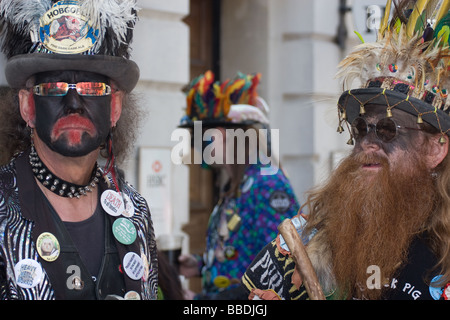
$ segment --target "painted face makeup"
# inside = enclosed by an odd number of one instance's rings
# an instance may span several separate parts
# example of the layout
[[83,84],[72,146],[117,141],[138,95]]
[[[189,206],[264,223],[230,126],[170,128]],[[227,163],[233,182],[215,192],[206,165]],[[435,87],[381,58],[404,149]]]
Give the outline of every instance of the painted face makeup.
[[[77,157],[86,155],[100,147],[105,141],[109,133],[111,125],[111,96],[80,96],[75,89],[69,89],[66,95],[62,96],[44,96],[34,95],[36,114],[35,130],[40,139],[52,150],[62,155],[70,157]],[[108,79],[104,76],[89,72],[65,71],[63,72],[49,72],[41,73],[36,75],[36,84],[46,83],[63,82],[71,83],[75,84],[79,82],[102,82],[108,84]]]

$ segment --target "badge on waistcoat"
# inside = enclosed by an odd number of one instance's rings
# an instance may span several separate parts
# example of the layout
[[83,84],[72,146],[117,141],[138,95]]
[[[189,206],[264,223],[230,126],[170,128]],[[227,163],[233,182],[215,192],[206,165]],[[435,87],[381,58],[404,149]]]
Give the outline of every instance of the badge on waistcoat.
[[144,263],[140,256],[137,254],[133,252],[129,252],[124,256],[123,261],[123,268],[128,277],[134,280],[138,280],[142,278],[144,276],[145,268]]
[[38,236],[36,243],[36,248],[41,258],[46,261],[49,262],[55,261],[59,256],[60,252],[60,246],[58,241],[54,235],[48,232],[44,232]]
[[23,288],[28,289],[32,288],[38,285],[41,281],[43,276],[43,272],[40,263],[35,260],[31,259],[22,259],[14,266],[15,277],[17,285]]

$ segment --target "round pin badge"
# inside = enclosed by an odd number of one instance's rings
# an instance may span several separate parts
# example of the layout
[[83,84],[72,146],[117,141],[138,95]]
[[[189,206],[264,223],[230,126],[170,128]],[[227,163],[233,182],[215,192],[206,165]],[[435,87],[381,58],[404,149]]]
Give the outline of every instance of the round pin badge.
[[254,182],[254,178],[253,177],[249,177],[245,182],[243,186],[242,187],[242,193],[245,193],[249,191]]
[[220,275],[215,278],[214,278],[213,282],[216,287],[222,289],[227,288],[230,284],[231,283],[229,278],[225,276]]
[[86,17],[82,15],[77,1],[57,1],[40,19],[40,37],[45,47],[50,51],[62,54],[75,54],[84,52],[92,48],[97,41],[99,34],[99,30],[92,27],[90,21],[87,21]]
[[44,232],[38,236],[36,243],[36,247],[39,254],[42,259],[49,262],[55,261],[58,257],[60,253],[60,246],[58,241],[54,235],[48,232]]
[[128,245],[132,244],[136,239],[137,235],[136,229],[132,222],[130,221],[126,218],[119,218],[113,223],[112,230],[115,237],[119,242],[123,244]]
[[290,205],[290,201],[289,197],[287,193],[283,191],[275,191],[270,195],[269,204],[270,206],[278,212],[285,212],[289,209]]
[[101,204],[103,208],[109,215],[114,216],[119,216],[124,212],[125,208],[123,199],[121,195],[117,192],[113,190],[107,189],[109,190],[104,191],[101,196]]
[[139,293],[138,293],[135,291],[130,291],[126,293],[124,297],[125,300],[139,300],[141,299]]
[[15,273],[15,277],[17,285],[23,288],[28,289],[32,288],[38,285],[42,279],[43,273],[40,263],[35,260],[31,259],[23,259],[16,264],[14,268]]
[[434,300],[439,300],[441,297],[443,293],[443,288],[439,287],[435,287],[431,285],[433,285],[433,283],[438,283],[438,282],[442,277],[442,275],[437,275],[439,276],[436,276],[432,279],[431,284],[429,287],[429,292],[431,296]]
[[143,262],[144,270],[143,279],[146,281],[148,279],[150,271],[150,266],[147,257],[144,253],[141,253],[141,258]]
[[123,193],[124,206],[124,210],[122,213],[122,215],[129,218],[133,216],[135,212],[135,209],[133,204],[131,200],[128,195],[124,194]]
[[124,256],[123,263],[123,268],[128,277],[129,277],[134,280],[138,280],[142,278],[144,274],[144,265],[142,260],[139,255],[133,252],[129,252]]

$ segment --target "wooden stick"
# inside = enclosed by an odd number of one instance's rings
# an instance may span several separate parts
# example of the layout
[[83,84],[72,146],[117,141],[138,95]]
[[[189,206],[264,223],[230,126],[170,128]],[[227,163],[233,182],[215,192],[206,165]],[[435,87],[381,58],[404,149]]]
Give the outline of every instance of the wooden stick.
[[291,256],[295,263],[295,267],[301,276],[307,292],[311,300],[326,300],[317,277],[302,241],[290,219],[285,219],[278,227],[278,229],[290,250]]

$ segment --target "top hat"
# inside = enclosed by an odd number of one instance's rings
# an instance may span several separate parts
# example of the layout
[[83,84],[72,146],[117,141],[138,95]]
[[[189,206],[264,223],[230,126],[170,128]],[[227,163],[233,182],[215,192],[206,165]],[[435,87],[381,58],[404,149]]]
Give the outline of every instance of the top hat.
[[[415,0],[388,0],[384,17],[381,22],[376,42],[359,44],[339,65],[339,70],[337,76],[343,80],[344,86],[351,87],[353,80],[359,79],[360,87],[345,90],[340,97],[338,103],[338,111],[340,121],[338,131],[343,132],[342,124],[352,122],[355,118],[364,113],[369,105],[386,105],[386,117],[392,117],[392,110],[395,108],[416,116],[418,124],[426,122],[439,130],[443,136],[450,135],[450,99],[448,95],[450,88],[449,66],[450,58],[449,42],[450,28],[450,1]],[[351,138],[348,143],[353,143]]]
[[137,64],[130,59],[130,50],[129,46],[133,36],[133,30],[137,17],[136,0],[112,0],[108,1],[88,0],[64,0],[60,1],[50,0],[2,0],[0,4],[1,48],[7,59],[5,74],[8,84],[13,88],[23,88],[30,77],[40,72],[69,70],[94,72],[106,76],[115,82],[119,88],[127,92],[131,92],[138,82],[140,73]]

